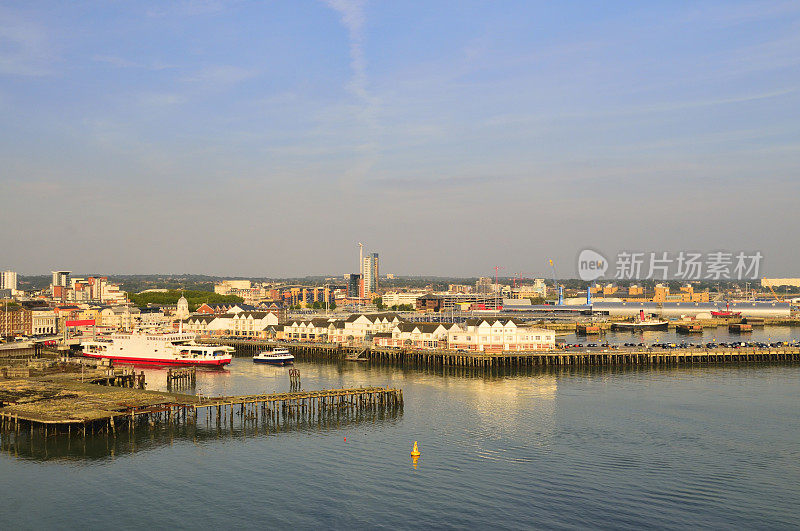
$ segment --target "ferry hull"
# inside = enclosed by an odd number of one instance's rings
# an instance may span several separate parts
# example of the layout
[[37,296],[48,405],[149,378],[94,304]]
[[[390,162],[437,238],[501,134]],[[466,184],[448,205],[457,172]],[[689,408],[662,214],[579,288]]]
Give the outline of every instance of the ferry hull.
[[221,367],[230,363],[232,359],[226,358],[215,360],[194,360],[172,359],[143,358],[133,357],[124,357],[104,355],[89,353],[84,353],[82,356],[97,359],[109,359],[117,363],[137,365],[151,365],[164,366],[168,365],[175,366],[194,366]]
[[294,359],[279,359],[275,360],[259,359],[254,358],[253,361],[255,363],[273,365],[280,366],[289,365],[293,364]]

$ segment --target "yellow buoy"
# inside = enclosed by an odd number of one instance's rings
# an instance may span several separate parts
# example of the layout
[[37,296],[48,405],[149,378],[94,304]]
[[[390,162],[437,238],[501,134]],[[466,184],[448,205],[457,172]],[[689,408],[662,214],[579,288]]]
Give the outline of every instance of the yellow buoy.
[[411,456],[420,456],[421,454],[418,449],[418,445],[416,440],[414,443],[413,449],[411,453]]

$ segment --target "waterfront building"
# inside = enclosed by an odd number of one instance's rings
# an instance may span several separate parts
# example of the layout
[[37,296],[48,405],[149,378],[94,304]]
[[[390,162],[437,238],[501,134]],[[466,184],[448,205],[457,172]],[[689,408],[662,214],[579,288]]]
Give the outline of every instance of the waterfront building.
[[310,320],[295,320],[287,322],[283,324],[283,338],[307,341],[327,341],[334,323],[337,320],[325,318],[315,318]]
[[555,348],[555,332],[529,325],[517,319],[480,318],[468,319],[464,324],[458,324],[449,329],[447,342],[450,349],[461,349],[470,351],[485,352],[522,351],[549,350]]
[[203,335],[208,334],[208,325],[216,319],[216,315],[202,314],[189,316],[183,323],[184,329],[187,331]]
[[209,334],[220,335],[227,335],[249,337],[259,337],[263,338],[267,336],[267,329],[278,324],[278,319],[277,315],[271,312],[255,311],[241,311],[236,313],[230,313],[222,315],[216,317],[206,325],[206,330]]
[[346,336],[352,336],[357,339],[376,333],[391,331],[395,325],[404,320],[397,314],[389,311],[385,313],[365,314],[354,314],[345,319],[343,331]]
[[422,349],[447,349],[448,331],[457,325],[446,323],[402,322],[394,326],[391,332],[379,332],[374,335],[373,342],[375,346],[386,347],[404,347]]
[[328,340],[332,342],[343,343],[363,342],[365,340],[370,340],[376,334],[390,332],[393,330],[394,326],[404,321],[398,314],[391,312],[383,312],[385,313],[363,314],[353,314],[343,320],[333,320],[329,322],[328,329]]

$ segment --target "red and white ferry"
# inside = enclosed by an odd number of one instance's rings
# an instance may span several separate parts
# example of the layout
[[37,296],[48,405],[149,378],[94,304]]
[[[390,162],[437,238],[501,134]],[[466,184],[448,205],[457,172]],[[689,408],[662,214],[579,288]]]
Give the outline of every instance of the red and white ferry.
[[234,348],[228,346],[202,345],[194,342],[195,334],[181,331],[138,331],[113,333],[109,338],[83,342],[83,356],[94,358],[106,358],[115,362],[133,364],[196,366],[223,366],[231,362]]

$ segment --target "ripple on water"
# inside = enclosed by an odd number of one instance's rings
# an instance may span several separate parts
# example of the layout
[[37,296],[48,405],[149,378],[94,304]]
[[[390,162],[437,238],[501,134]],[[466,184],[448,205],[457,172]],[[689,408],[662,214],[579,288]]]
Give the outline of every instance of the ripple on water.
[[[77,518],[89,528],[134,527],[403,528],[640,528],[717,527],[791,528],[800,518],[800,474],[796,398],[800,392],[800,370],[795,367],[742,367],[641,371],[568,371],[509,377],[468,377],[356,365],[298,365],[305,389],[393,383],[403,388],[407,407],[397,418],[372,420],[320,429],[312,425],[280,433],[188,440],[138,439],[135,451],[91,459],[23,461],[8,455],[0,455],[0,476],[26,493],[10,491],[0,503],[5,521],[14,527],[69,527]],[[284,370],[264,370],[237,359],[227,373],[203,372],[198,378],[202,392],[244,393],[287,390],[288,377]],[[409,452],[414,439],[419,441],[422,455],[414,469]],[[147,379],[157,389],[160,372]]]

